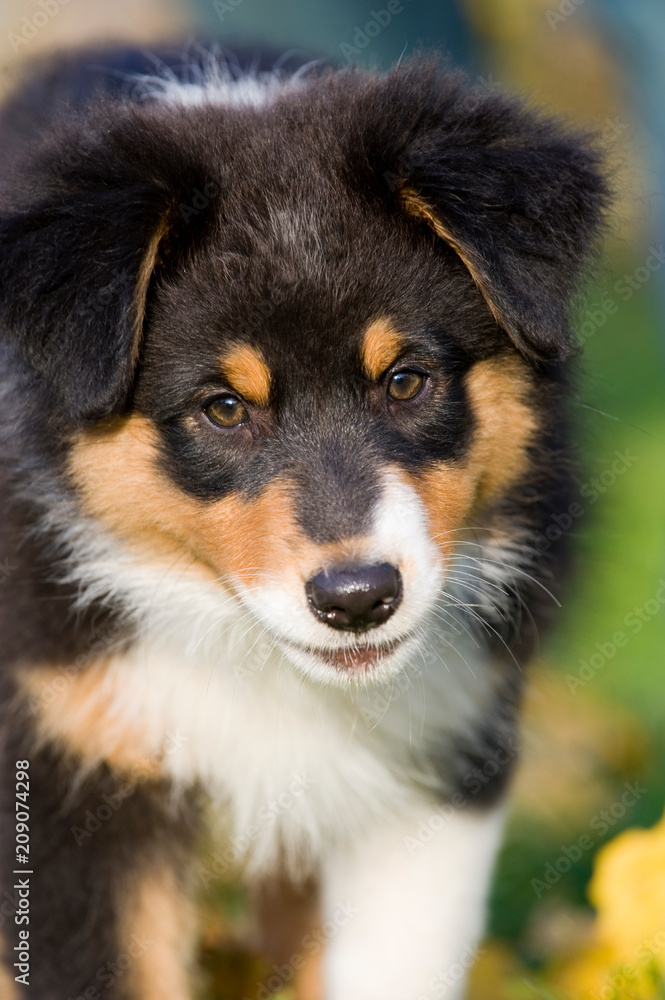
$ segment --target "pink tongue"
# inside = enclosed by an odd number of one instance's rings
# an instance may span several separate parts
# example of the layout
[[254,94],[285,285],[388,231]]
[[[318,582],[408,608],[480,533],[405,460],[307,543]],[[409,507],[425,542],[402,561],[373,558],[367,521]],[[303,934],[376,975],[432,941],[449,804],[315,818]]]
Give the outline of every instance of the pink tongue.
[[345,670],[352,672],[374,665],[381,655],[375,648],[369,647],[367,648],[352,650],[339,650],[329,654],[327,656],[333,666],[340,670]]

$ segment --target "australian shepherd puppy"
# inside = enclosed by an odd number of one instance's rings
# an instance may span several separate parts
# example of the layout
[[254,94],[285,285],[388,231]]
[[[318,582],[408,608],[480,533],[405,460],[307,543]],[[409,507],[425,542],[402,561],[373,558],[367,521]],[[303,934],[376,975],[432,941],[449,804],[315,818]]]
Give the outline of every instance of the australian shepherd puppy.
[[[128,77],[109,54],[107,76],[64,61],[30,79],[6,105],[1,119],[0,338],[2,763],[0,873],[5,1000],[185,1000],[192,996],[193,902],[203,874],[239,870],[253,888],[259,915],[277,915],[271,942],[286,984],[324,940],[321,987],[326,1000],[416,1000],[459,996],[482,929],[488,884],[501,833],[506,785],[519,751],[516,724],[525,660],[555,595],[563,551],[545,534],[553,516],[568,505],[567,368],[575,347],[570,314],[597,236],[607,192],[594,150],[559,124],[420,58],[385,75],[349,68],[238,74],[210,55],[196,73]],[[324,930],[307,936],[305,916]]]

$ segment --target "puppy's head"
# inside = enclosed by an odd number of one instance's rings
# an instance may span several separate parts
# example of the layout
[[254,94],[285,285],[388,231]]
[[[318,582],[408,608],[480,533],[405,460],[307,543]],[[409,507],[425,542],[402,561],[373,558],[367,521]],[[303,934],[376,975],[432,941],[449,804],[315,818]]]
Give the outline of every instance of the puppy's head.
[[302,669],[326,681],[383,675],[399,666],[427,628],[446,582],[455,582],[455,551],[463,532],[485,525],[509,498],[514,513],[536,449],[547,436],[547,412],[539,398],[549,370],[572,352],[569,312],[605,198],[594,156],[575,140],[503,98],[475,92],[430,65],[413,65],[382,78],[353,71],[313,78],[256,108],[228,108],[203,99],[198,107],[102,105],[59,127],[18,162],[0,214],[0,311],[7,333],[41,377],[40,391],[67,424],[67,476],[84,510],[150,565],[187,561],[188,571],[242,603]]

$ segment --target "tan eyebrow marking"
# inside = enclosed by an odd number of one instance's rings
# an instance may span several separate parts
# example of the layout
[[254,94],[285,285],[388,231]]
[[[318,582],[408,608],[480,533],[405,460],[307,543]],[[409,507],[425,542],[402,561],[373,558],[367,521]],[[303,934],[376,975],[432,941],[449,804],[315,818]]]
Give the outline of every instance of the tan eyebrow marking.
[[233,345],[220,359],[222,371],[234,389],[248,401],[265,407],[269,401],[271,385],[271,373],[260,351],[247,344]]
[[365,332],[361,349],[361,356],[364,368],[368,376],[376,381],[390,365],[397,358],[404,346],[402,338],[389,319],[382,318],[373,322]]

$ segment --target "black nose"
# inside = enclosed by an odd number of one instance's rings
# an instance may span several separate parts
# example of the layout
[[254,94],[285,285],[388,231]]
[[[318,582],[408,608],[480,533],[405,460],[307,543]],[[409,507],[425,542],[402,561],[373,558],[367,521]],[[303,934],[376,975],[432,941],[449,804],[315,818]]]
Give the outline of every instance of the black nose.
[[402,594],[401,576],[397,568],[387,563],[377,565],[350,567],[322,571],[306,583],[306,593],[312,610],[317,618],[334,628],[351,631],[361,632],[382,624],[393,614],[400,602]]

